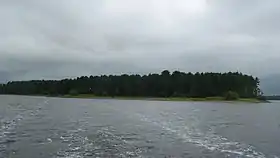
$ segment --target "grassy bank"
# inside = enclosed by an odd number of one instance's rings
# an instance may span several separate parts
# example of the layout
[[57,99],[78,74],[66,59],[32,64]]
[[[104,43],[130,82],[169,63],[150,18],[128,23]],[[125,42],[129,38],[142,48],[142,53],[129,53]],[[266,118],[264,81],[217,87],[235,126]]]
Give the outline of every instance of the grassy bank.
[[230,102],[242,102],[255,103],[259,103],[263,101],[261,101],[255,98],[240,98],[236,100],[230,101],[226,100],[222,97],[215,97],[197,98],[193,98],[175,97],[162,98],[142,97],[109,97],[97,96],[90,94],[81,94],[77,95],[65,95],[60,97],[67,98],[74,98],[91,99],[112,99],[129,100],[146,100],[163,101],[213,101]]

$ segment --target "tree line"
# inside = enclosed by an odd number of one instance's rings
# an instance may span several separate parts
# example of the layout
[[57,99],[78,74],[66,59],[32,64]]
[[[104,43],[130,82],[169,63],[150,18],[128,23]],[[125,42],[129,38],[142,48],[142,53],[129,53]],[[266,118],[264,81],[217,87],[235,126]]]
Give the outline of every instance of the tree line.
[[20,81],[13,81],[0,85],[0,93],[3,94],[37,95],[62,95],[73,94],[71,95],[80,94],[93,94],[97,96],[108,96],[112,97],[119,96],[128,96],[157,97],[202,97],[223,96],[228,92],[235,92],[241,97],[256,97],[260,94],[259,83],[259,79],[252,76],[243,74],[238,72],[216,73],[188,73],[177,71],[171,73],[167,70],[165,70],[159,74],[137,75],[139,74],[127,75],[129,74],[117,75],[85,76],[79,77],[74,79],[52,80],[42,80]]

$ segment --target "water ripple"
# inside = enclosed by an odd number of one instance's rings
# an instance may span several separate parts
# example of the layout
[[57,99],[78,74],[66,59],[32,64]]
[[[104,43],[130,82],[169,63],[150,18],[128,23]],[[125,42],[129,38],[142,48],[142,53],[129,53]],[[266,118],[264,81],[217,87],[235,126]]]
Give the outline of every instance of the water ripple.
[[43,103],[39,103],[35,108],[31,108],[29,109],[25,107],[21,104],[17,103],[10,103],[7,110],[10,112],[16,113],[14,117],[7,118],[9,117],[3,118],[1,118],[0,123],[0,157],[5,157],[3,156],[7,154],[7,146],[10,144],[17,142],[17,133],[14,131],[24,118],[28,116],[38,115],[43,105],[47,104],[47,102],[45,100]]
[[138,117],[143,121],[148,122],[163,129],[169,133],[170,133],[175,135],[184,142],[189,143],[191,143],[197,146],[205,148],[211,151],[215,151],[227,154],[228,156],[237,157],[243,157],[266,158],[265,154],[262,153],[257,151],[256,148],[250,145],[244,144],[240,142],[237,142],[231,141],[224,137],[208,132],[209,133],[204,133],[199,130],[199,129],[192,127],[190,128],[186,126],[175,126],[171,122],[159,120],[155,120],[147,116],[138,113]]
[[64,135],[60,137],[63,143],[67,143],[68,148],[64,150],[60,150],[57,154],[57,157],[72,158],[77,157],[81,158],[88,157],[123,157],[121,158],[130,157],[144,157],[140,154],[146,150],[136,147],[134,147],[131,141],[138,138],[130,138],[131,135],[120,135],[114,134],[115,130],[111,127],[102,127],[89,136],[82,136],[82,130],[76,131],[70,130]]

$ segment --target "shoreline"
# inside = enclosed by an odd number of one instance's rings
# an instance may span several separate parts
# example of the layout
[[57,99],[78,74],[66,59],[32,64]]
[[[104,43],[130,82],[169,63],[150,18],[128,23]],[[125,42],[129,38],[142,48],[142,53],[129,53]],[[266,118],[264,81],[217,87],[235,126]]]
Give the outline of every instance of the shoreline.
[[198,98],[194,98],[176,97],[169,97],[165,98],[161,97],[129,97],[123,96],[125,97],[119,96],[115,97],[101,96],[97,96],[85,94],[86,95],[80,94],[82,95],[71,96],[73,95],[56,96],[56,97],[63,98],[67,98],[86,99],[106,99],[125,100],[137,100],[156,101],[172,101],[191,102],[230,102],[237,102],[256,103],[269,103],[269,101],[262,101],[255,98],[240,98],[237,100],[226,100],[222,97],[214,97]]
[[165,101],[184,102],[216,102],[235,103],[243,103],[241,102],[248,103],[270,103],[270,101],[265,101],[259,100],[255,98],[240,98],[236,100],[226,100],[222,97],[213,97],[197,98],[177,97],[166,97],[168,98],[160,97],[139,97],[119,96],[114,97],[104,96],[97,96],[89,94],[71,95],[60,95],[56,96],[48,95],[28,95],[8,94],[0,94],[1,95],[10,95],[25,96],[44,97],[62,98],[66,98],[81,99],[101,99],[120,100],[134,100],[153,101]]

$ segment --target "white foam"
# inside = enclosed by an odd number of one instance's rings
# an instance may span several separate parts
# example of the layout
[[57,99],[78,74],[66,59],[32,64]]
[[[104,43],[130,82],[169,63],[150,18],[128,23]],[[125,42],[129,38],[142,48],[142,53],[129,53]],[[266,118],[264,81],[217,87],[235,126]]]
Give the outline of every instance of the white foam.
[[48,143],[52,143],[52,139],[51,138],[47,138]]
[[[110,153],[113,154],[117,154],[117,155],[125,158],[126,157],[144,157],[141,155],[142,151],[143,150],[133,148],[133,144],[132,144],[128,141],[123,139],[121,136],[114,134],[115,130],[109,127],[103,127],[96,131],[97,136],[95,140],[90,140],[87,136],[83,137],[81,133],[81,132],[85,131],[83,129],[78,132],[74,130],[69,130],[67,133],[60,137],[63,142],[68,144],[68,149],[64,150],[60,150],[57,154],[59,158],[64,157],[64,158],[68,158],[77,157],[82,158],[86,156],[92,156],[96,157],[108,154],[108,147],[105,142],[104,147],[103,145],[104,141],[108,143],[112,146],[112,150],[113,152],[118,151],[118,153]],[[116,145],[113,141],[115,141],[119,142]],[[113,143],[111,144],[111,140]]]
[[251,157],[258,158],[266,158],[265,154],[262,153],[257,151],[253,146],[238,142],[228,140],[227,138],[214,134],[209,132],[205,133],[193,127],[191,128],[186,127],[188,126],[175,126],[170,122],[154,120],[144,115],[140,114],[138,114],[139,118],[143,121],[151,123],[163,129],[169,133],[176,135],[177,137],[178,138],[185,142],[194,144],[194,145],[205,148],[211,151],[215,151],[232,155],[233,156]]

